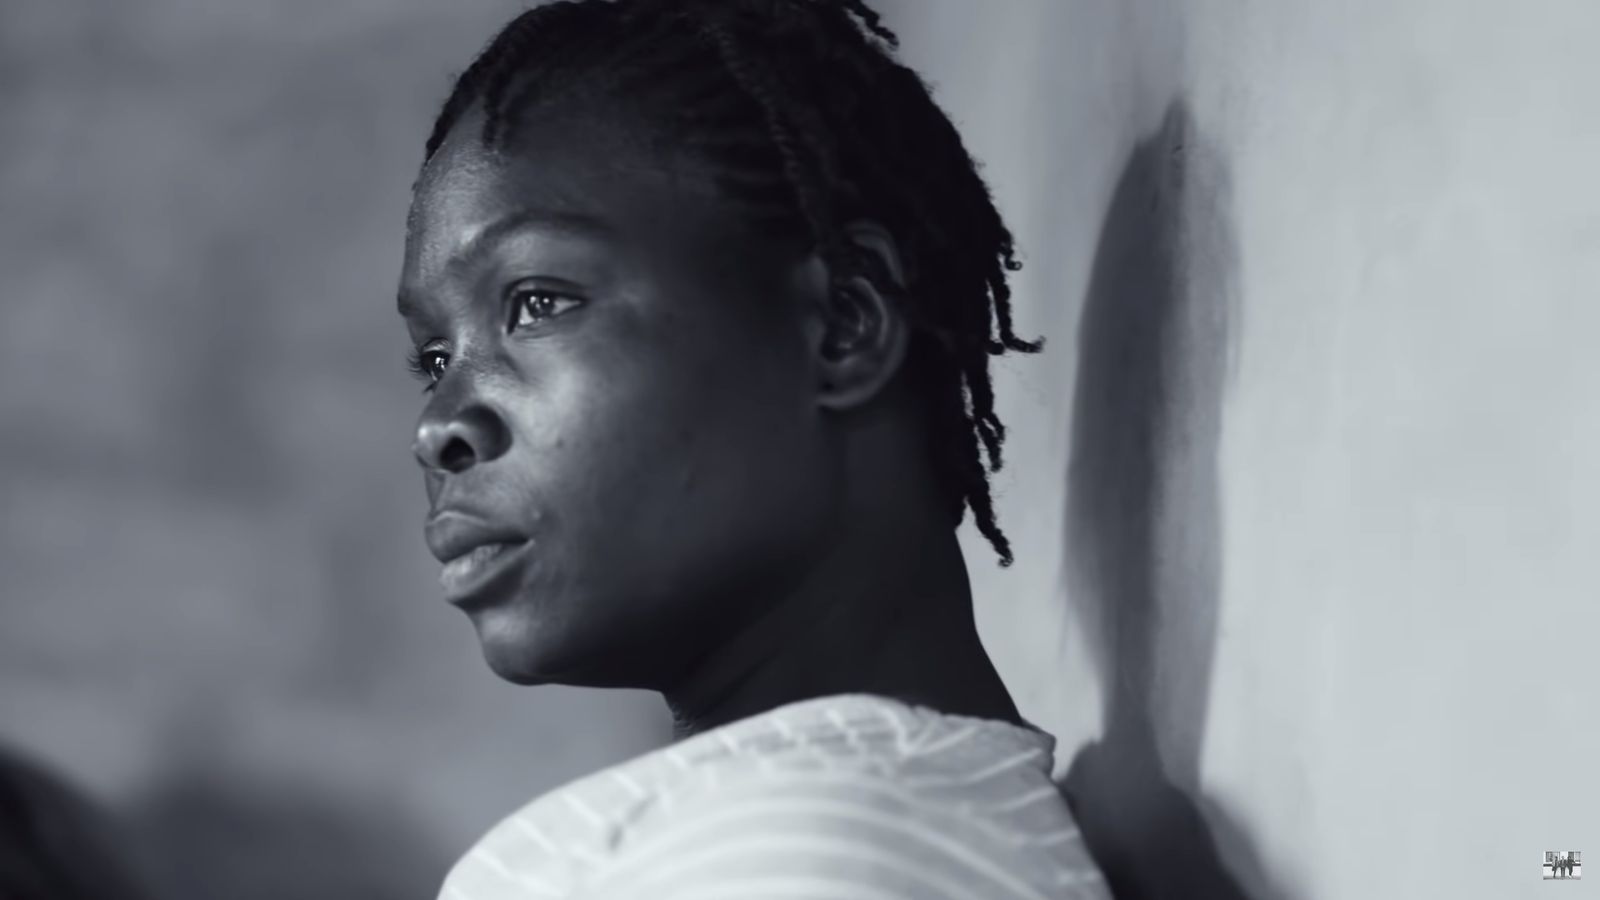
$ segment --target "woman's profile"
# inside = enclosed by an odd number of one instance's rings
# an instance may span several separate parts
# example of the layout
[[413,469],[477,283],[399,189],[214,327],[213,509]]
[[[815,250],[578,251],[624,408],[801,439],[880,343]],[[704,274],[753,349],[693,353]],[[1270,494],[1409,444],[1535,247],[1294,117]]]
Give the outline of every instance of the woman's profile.
[[992,354],[1038,349],[1013,333],[1008,277],[1017,267],[1012,238],[958,133],[917,75],[894,59],[895,38],[860,0],[580,0],[539,6],[512,20],[459,78],[428,140],[411,207],[399,301],[425,394],[414,443],[431,507],[425,530],[448,599],[469,617],[492,671],[514,683],[647,688],[662,693],[678,725],[674,745],[560,788],[512,813],[460,859],[443,886],[444,898],[1103,898],[1106,890],[1050,777],[1054,739],[1024,722],[978,639],[956,526],[969,514],[1003,563],[1011,552],[991,506],[988,478],[1004,442],[987,368]]

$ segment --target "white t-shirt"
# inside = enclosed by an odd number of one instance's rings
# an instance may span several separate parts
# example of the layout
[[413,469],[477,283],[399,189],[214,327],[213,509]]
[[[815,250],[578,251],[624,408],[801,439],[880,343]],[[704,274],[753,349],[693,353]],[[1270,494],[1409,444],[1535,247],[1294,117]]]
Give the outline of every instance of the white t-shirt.
[[685,739],[547,794],[492,828],[448,874],[440,900],[522,900],[545,897],[572,900],[998,900],[1060,898],[1102,900],[1110,895],[1051,776],[1055,740],[1043,732],[992,720],[953,716],[871,695],[840,695],[795,703]]

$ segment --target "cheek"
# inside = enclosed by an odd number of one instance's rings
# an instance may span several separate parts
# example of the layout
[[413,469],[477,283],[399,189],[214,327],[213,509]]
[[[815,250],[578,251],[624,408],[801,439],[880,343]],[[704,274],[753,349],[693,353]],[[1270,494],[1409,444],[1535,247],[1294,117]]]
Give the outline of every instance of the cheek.
[[549,511],[559,522],[574,564],[615,566],[619,555],[639,577],[667,578],[666,570],[704,562],[704,557],[770,554],[761,544],[780,548],[817,519],[806,508],[827,500],[823,454],[796,365],[780,352],[723,352],[720,342],[665,339],[593,357],[592,364],[565,366],[547,373],[537,410],[530,410],[527,434],[542,495],[557,506]]
[[[610,340],[603,351],[576,353],[574,346],[543,356],[545,369],[522,380],[514,408],[517,483],[505,485],[523,498],[545,552],[527,578],[520,602],[500,611],[506,620],[477,622],[486,654],[501,676],[530,683],[560,672],[584,682],[642,684],[679,666],[675,659],[714,637],[738,606],[805,564],[833,529],[839,480],[804,387],[802,361],[758,349],[731,356],[715,341],[658,340],[654,342]],[[660,642],[665,633],[686,637],[671,643]]]

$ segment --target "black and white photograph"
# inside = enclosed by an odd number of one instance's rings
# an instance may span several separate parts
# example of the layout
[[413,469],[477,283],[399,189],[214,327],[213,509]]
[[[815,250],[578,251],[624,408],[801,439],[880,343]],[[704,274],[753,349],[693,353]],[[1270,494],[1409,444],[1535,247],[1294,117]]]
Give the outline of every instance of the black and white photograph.
[[0,0],[0,900],[1312,900],[1582,896],[1582,850],[1600,845],[1600,721],[1600,226],[1600,5],[1590,0],[1388,0]]

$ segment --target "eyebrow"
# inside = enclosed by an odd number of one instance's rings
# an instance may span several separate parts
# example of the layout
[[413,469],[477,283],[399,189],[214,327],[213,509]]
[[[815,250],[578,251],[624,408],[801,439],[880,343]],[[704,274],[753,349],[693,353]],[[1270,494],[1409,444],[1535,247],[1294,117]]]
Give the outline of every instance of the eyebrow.
[[[470,238],[462,249],[446,264],[452,269],[467,266],[477,261],[510,234],[526,230],[538,230],[591,240],[602,240],[616,235],[615,228],[603,219],[588,214],[532,208],[526,208],[512,212],[493,221]],[[418,305],[408,291],[401,290],[397,298],[397,308],[402,317],[410,318],[418,312]]]

